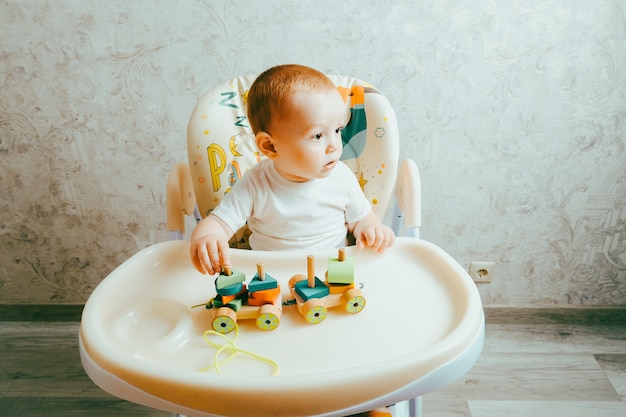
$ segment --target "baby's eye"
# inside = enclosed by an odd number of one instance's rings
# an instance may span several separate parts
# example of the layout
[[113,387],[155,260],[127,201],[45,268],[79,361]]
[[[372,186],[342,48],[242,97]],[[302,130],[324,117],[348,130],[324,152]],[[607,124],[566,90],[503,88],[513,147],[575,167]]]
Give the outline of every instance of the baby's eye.
[[322,133],[318,133],[316,134],[312,137],[314,140],[318,141],[322,139],[324,135]]
[[336,135],[337,134],[341,133],[344,128],[343,126],[339,126],[341,127],[337,127],[335,131]]

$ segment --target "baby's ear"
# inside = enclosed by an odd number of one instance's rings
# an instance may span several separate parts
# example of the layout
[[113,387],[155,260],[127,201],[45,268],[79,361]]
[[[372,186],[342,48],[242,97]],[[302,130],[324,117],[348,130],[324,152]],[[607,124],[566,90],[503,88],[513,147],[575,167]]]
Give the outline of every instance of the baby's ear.
[[275,157],[277,153],[273,141],[273,139],[269,133],[265,132],[259,132],[256,136],[256,140],[257,146],[261,153],[271,159]]

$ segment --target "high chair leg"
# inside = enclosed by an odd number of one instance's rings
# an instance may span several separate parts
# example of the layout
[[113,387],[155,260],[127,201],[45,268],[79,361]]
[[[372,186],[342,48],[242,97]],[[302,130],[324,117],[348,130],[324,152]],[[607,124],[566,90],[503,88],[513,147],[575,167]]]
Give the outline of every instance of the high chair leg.
[[418,397],[408,400],[409,412],[409,417],[422,417],[422,397]]
[[422,404],[421,397],[411,399],[389,406],[376,409],[368,412],[355,415],[348,417],[422,417]]

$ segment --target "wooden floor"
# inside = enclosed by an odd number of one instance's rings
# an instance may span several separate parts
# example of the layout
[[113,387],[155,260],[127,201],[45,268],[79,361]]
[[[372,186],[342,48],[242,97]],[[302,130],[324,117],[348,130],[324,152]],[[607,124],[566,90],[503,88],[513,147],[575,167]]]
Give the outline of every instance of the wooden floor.
[[[449,387],[423,397],[423,408],[425,417],[499,417],[503,416],[598,417],[626,416],[626,323],[621,319],[607,323],[600,319],[595,322],[571,323],[562,320],[508,319],[491,319],[488,315],[487,332],[483,354],[469,373]],[[92,383],[82,370],[77,349],[78,322],[0,321],[0,416],[94,416],[170,416],[166,413],[149,409],[111,397]]]

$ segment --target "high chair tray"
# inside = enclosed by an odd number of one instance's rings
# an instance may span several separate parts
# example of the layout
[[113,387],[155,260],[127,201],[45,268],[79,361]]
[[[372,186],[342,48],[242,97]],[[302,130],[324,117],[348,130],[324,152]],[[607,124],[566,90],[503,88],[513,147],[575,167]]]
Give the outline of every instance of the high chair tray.
[[[366,307],[357,314],[349,314],[339,307],[329,308],[327,318],[319,324],[309,324],[293,305],[284,305],[279,325],[274,331],[264,331],[256,327],[255,320],[240,320],[236,347],[272,360],[279,366],[278,375],[272,376],[274,368],[267,362],[239,352],[220,366],[221,375],[212,366],[217,349],[202,338],[205,331],[211,329],[211,310],[192,306],[205,303],[215,295],[214,277],[204,276],[195,271],[189,259],[189,243],[185,241],[164,242],[144,249],[119,266],[95,289],[84,308],[80,330],[80,348],[83,364],[89,376],[103,389],[121,398],[160,409],[199,416],[291,416],[340,415],[386,405],[426,393],[454,381],[470,368],[480,353],[484,331],[484,320],[481,301],[475,285],[461,266],[437,246],[418,239],[398,238],[395,245],[381,254],[368,249],[347,248],[347,256],[354,256],[356,283],[366,300]],[[338,255],[333,249],[307,252],[269,252],[234,250],[230,254],[233,269],[244,272],[248,281],[255,275],[258,263],[263,263],[266,272],[280,282],[284,301],[292,298],[287,283],[294,274],[307,274],[307,254],[315,255],[315,274],[323,280],[330,259]],[[218,359],[227,359],[229,350],[225,350]],[[220,338],[210,338],[217,343],[225,344]]]

